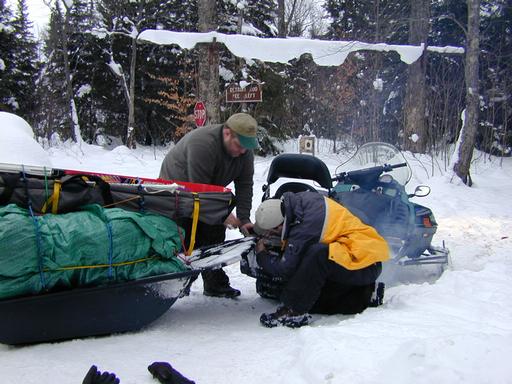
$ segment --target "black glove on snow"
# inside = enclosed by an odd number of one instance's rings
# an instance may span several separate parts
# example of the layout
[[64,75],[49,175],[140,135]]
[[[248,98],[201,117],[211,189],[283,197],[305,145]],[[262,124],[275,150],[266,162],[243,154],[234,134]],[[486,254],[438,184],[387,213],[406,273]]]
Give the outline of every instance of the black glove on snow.
[[169,363],[165,362],[153,362],[148,368],[149,372],[153,375],[153,377],[163,384],[195,384],[195,382],[185,377],[179,372],[172,367]]
[[119,384],[120,380],[116,376],[114,373],[105,372],[101,373],[94,364],[92,365],[85,377],[82,384]]

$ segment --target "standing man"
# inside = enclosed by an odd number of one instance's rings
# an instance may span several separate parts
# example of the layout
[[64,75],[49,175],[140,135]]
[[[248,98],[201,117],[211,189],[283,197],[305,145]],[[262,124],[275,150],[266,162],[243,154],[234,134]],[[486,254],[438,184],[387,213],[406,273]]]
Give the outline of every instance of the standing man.
[[281,304],[274,313],[265,313],[261,315],[260,322],[267,327],[282,325],[294,328],[309,324],[310,317],[308,312],[332,314],[339,313],[347,314],[361,312],[369,306],[376,281],[382,270],[381,263],[389,259],[389,251],[387,243],[374,228],[366,225],[344,207],[333,200],[319,193],[307,191],[298,193],[284,192],[282,199],[267,199],[257,209],[254,230],[262,236],[279,235],[283,242],[283,255],[276,255],[267,250],[264,237],[259,240],[256,247],[258,265],[268,274],[285,278],[286,282],[280,296]]
[[[250,220],[253,190],[254,158],[253,151],[258,145],[257,136],[257,121],[247,113],[238,113],[231,116],[224,124],[214,125],[199,128],[187,134],[169,151],[162,163],[159,178],[225,186],[234,181],[236,201],[236,218],[232,213],[228,216],[223,225],[208,225],[199,221],[196,234],[196,247],[222,243],[225,239],[225,227],[238,228],[243,233],[249,233],[253,226]],[[233,298],[240,295],[240,291],[230,286],[228,277],[222,269],[203,272],[204,294],[209,296]],[[191,219],[182,219],[178,223],[185,228],[187,245],[190,240]]]

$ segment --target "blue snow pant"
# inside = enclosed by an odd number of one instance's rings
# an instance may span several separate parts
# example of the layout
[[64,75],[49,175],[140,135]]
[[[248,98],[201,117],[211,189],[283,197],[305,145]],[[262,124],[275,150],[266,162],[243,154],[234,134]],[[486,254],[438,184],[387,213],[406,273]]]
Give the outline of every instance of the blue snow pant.
[[280,297],[281,302],[286,306],[300,313],[308,312],[313,313],[336,314],[352,314],[359,313],[366,309],[370,304],[372,294],[375,288],[375,282],[383,269],[380,262],[359,270],[349,270],[336,263],[328,258],[328,245],[317,243],[307,248],[302,255],[302,259],[295,272],[285,285]]

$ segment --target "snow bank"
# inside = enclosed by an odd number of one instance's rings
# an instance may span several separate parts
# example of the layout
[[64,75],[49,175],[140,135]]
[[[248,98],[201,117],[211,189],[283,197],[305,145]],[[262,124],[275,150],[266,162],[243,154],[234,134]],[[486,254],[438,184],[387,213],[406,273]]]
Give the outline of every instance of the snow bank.
[[24,119],[14,114],[4,112],[0,112],[0,164],[9,164],[31,166],[52,167],[50,158],[41,146],[36,142],[32,128]]

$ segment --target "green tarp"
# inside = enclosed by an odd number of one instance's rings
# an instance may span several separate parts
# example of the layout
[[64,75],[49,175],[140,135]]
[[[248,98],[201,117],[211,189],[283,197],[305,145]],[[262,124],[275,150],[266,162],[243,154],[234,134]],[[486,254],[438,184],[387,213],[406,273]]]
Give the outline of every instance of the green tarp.
[[44,292],[64,288],[97,285],[111,281],[123,281],[161,274],[185,271],[187,267],[174,255],[181,249],[177,223],[166,217],[150,213],[138,213],[115,208],[105,209],[98,205],[85,206],[81,211],[64,214],[31,215],[28,210],[12,204],[0,208],[0,299]]

